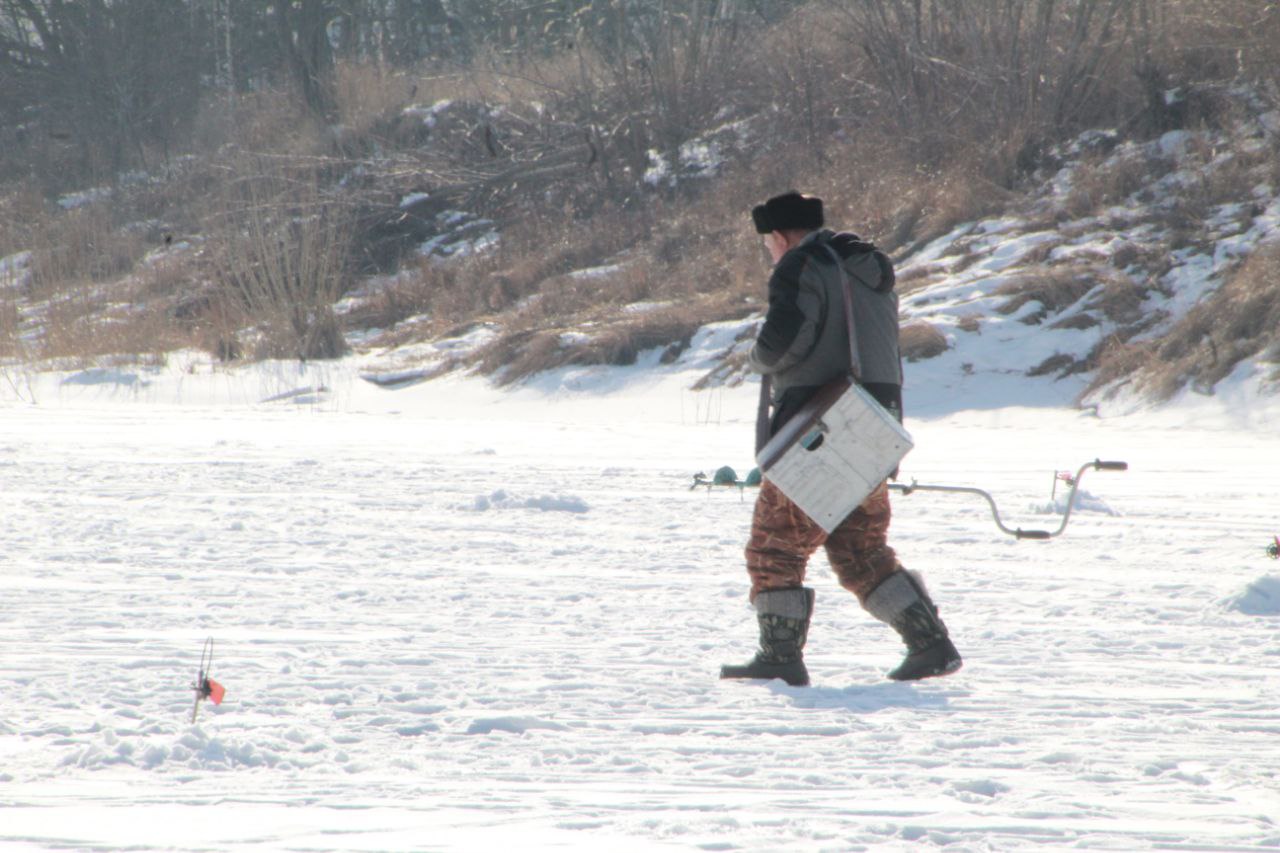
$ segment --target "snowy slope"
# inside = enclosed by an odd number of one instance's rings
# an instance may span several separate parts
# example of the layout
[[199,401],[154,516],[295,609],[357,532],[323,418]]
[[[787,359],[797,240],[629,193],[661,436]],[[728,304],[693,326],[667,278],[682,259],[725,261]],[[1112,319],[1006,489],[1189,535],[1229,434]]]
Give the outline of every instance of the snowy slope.
[[[1191,242],[1179,231],[1187,226],[1169,211],[1198,202],[1188,200],[1237,165],[1238,154],[1226,151],[1207,159],[1201,152],[1223,144],[1214,134],[1177,131],[1143,144],[1121,143],[1099,162],[1084,158],[1077,147],[1100,140],[1090,133],[1065,153],[1066,163],[1016,215],[963,224],[911,254],[902,266],[902,277],[910,282],[902,303],[904,322],[928,323],[946,336],[948,351],[920,365],[918,379],[952,391],[957,399],[944,401],[944,411],[973,399],[1003,405],[1057,398],[1075,399],[1089,386],[1097,351],[1113,339],[1137,343],[1159,340],[1170,333],[1192,308],[1219,288],[1252,252],[1280,241],[1280,189],[1265,182],[1247,185],[1245,193],[1210,202]],[[1116,203],[1083,217],[1074,210],[1075,185],[1091,179],[1090,172],[1115,173],[1131,162],[1166,164],[1167,175],[1137,185]],[[1090,394],[1084,402],[1122,413],[1147,408],[1147,390],[1128,376]],[[1237,379],[1264,397],[1277,394],[1277,364],[1252,358],[1238,366]],[[1275,113],[1265,115],[1256,133],[1271,137]],[[1228,381],[1221,390],[1239,394],[1241,383]],[[1214,395],[1218,388],[1196,388],[1201,395]]]

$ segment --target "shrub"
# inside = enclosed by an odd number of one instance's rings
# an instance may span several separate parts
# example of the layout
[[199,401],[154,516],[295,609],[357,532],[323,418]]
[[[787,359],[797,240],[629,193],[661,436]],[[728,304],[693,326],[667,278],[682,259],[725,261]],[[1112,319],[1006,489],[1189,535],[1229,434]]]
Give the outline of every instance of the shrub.
[[950,348],[947,339],[933,324],[921,322],[907,324],[901,329],[899,344],[902,357],[911,362],[925,360],[938,356]]
[[313,169],[306,164],[251,157],[238,162],[239,172],[228,180],[211,224],[216,226],[211,241],[215,277],[221,287],[221,296],[255,325],[259,334],[259,356],[309,360],[343,355],[347,349],[332,307],[348,287],[349,235],[345,208],[340,199],[325,194]]
[[1038,302],[1041,307],[1024,320],[1029,323],[1039,323],[1047,316],[1069,307],[1094,288],[1097,282],[1090,272],[1071,267],[1048,268],[1039,274],[1024,274],[1000,286],[996,291],[997,295],[1009,297],[996,310],[1002,314],[1012,314],[1030,302]]

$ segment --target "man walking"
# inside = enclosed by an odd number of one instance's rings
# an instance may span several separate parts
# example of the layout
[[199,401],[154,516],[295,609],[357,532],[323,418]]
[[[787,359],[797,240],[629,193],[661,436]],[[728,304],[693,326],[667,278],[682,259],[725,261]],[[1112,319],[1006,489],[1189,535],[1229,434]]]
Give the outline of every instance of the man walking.
[[[844,314],[844,276],[850,280],[855,334],[862,387],[901,421],[902,375],[898,344],[898,308],[893,267],[884,254],[852,233],[837,233],[824,228],[822,200],[793,191],[774,197],[751,211],[755,226],[775,264],[768,285],[768,313],[750,355],[750,364],[773,385],[767,435],[774,435],[826,382],[851,374],[851,349]],[[748,664],[722,666],[721,678],[780,678],[794,686],[808,685],[810,679],[802,657],[814,605],[815,591],[803,585],[809,557],[822,545],[841,586],[853,593],[871,615],[895,628],[907,646],[906,659],[887,676],[899,681],[951,674],[963,663],[919,576],[903,569],[886,539],[891,513],[887,484],[882,483],[829,535],[765,477],[756,502],[746,559],[759,626],[759,650]]]

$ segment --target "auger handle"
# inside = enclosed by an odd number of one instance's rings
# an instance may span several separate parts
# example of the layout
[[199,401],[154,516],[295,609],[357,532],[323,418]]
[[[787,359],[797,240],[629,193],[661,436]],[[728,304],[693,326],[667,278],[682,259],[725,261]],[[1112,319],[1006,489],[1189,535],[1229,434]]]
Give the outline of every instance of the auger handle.
[[910,484],[890,483],[888,488],[909,495],[917,491],[928,491],[971,494],[982,497],[989,505],[995,525],[1004,533],[1013,536],[1017,539],[1048,540],[1060,535],[1065,529],[1070,519],[1079,485],[1084,473],[1089,469],[1115,471],[1128,471],[1128,463],[1121,461],[1107,461],[1096,459],[1082,465],[1071,480],[1072,486],[1067,498],[1067,503],[1062,520],[1056,530],[1024,530],[1020,528],[1010,528],[1002,521],[994,499],[987,491],[972,487],[948,486],[925,484],[920,484],[913,480]]

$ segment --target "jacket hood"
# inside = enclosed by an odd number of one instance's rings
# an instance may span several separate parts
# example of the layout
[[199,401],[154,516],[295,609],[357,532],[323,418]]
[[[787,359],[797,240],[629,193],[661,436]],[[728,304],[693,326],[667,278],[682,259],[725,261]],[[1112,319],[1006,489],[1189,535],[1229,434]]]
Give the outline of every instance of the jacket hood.
[[[896,277],[892,263],[887,256],[871,243],[864,241],[856,234],[849,232],[836,232],[826,229],[811,232],[787,254],[796,253],[807,255],[822,264],[829,262],[830,257],[822,247],[823,243],[830,245],[840,257],[847,273],[853,281],[877,293],[886,294],[895,289]],[[786,254],[778,266],[786,263]]]

